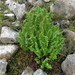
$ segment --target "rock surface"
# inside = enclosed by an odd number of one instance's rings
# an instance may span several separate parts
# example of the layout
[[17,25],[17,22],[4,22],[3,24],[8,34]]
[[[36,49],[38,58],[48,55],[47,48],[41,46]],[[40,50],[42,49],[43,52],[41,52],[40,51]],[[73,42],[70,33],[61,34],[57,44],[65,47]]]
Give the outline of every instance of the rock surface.
[[38,0],[28,0],[29,3],[33,5],[34,5],[34,3]]
[[57,0],[54,2],[55,3],[51,5],[50,8],[53,13],[54,11],[54,14],[63,16],[64,18],[68,18],[67,19],[72,17],[75,16],[75,5],[74,7],[75,3],[75,0]]
[[18,34],[19,33],[10,28],[6,26],[4,26],[3,28],[2,26],[1,35],[0,33],[0,38],[1,42],[5,44],[8,43],[17,43],[17,39],[16,41]]
[[75,32],[65,29],[63,32],[67,38],[72,40],[75,41]]
[[63,62],[61,66],[63,71],[66,75],[75,75],[75,54],[70,54],[72,55],[68,55],[67,57]]
[[6,3],[7,5],[8,3],[8,7],[12,12],[13,10],[13,12],[16,16],[17,20],[21,20],[23,16],[24,16],[26,12],[26,8],[25,4],[19,4],[19,3],[12,0],[7,0]]
[[44,0],[45,2],[49,2],[51,0]]
[[6,59],[0,59],[0,75],[5,75],[6,69],[8,63],[7,63]]
[[18,49],[18,46],[17,45],[13,45],[9,44],[11,45],[0,45],[0,58],[7,58],[7,59],[11,57]]
[[32,74],[35,75],[48,75],[44,72],[42,71],[44,70],[39,69],[37,70]]
[[14,20],[15,15],[12,13],[7,13],[9,14],[5,14],[3,15],[11,19],[12,20]]
[[26,70],[25,69],[21,75],[33,75],[33,70],[29,67],[27,67]]

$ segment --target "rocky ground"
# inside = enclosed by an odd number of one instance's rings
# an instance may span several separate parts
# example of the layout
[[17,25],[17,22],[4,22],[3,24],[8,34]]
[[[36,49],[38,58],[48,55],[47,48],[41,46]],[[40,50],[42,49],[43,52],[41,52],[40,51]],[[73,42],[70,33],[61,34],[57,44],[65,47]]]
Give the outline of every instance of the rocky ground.
[[[0,75],[75,75],[75,53],[75,35],[75,0],[0,0]],[[50,70],[45,69],[45,70],[40,69],[40,64],[37,64],[34,60],[34,59],[36,56],[35,54],[29,51],[24,51],[21,49],[17,40],[17,38],[19,30],[21,30],[23,22],[23,21],[25,18],[27,11],[29,11],[35,8],[36,4],[37,5],[43,8],[43,7],[47,9],[49,13],[51,11],[52,11],[54,15],[52,19],[54,21],[54,25],[58,24],[63,32],[64,33],[62,33],[65,38],[65,41],[63,45],[63,48],[59,54],[57,60],[49,62],[51,65],[52,63],[53,68]]]

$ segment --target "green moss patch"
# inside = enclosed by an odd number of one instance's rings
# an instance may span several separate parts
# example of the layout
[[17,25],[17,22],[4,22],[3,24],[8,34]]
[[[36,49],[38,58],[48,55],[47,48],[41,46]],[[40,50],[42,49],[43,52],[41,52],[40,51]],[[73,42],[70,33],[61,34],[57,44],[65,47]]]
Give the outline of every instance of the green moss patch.
[[20,51],[16,53],[13,57],[10,57],[12,58],[8,60],[9,65],[8,66],[7,75],[22,75],[20,74],[24,71],[22,70],[26,70],[24,69],[28,66],[30,66],[34,71],[37,67],[38,69],[38,66],[34,60],[35,56],[34,54],[29,51],[25,51],[21,50]]

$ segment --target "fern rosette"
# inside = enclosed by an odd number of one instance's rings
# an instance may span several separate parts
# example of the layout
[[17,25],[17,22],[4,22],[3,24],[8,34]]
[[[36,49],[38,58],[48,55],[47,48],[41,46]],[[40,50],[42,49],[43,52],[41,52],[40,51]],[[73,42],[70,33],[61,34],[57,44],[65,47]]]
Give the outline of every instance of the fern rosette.
[[20,44],[20,45],[23,49],[24,50],[29,50],[34,53],[35,53],[37,57],[35,58],[36,62],[41,63],[41,68],[48,68],[48,69],[52,68],[50,64],[48,62],[57,58],[57,54],[59,53],[62,48],[64,40],[64,36],[63,38],[62,33],[60,29],[59,30],[59,25],[53,25],[53,21],[52,20],[53,14],[50,12],[46,12],[48,11],[44,8],[40,8],[38,5],[36,8],[28,12],[27,11],[26,18],[24,21],[24,26],[23,26],[21,31],[19,32],[18,41]]

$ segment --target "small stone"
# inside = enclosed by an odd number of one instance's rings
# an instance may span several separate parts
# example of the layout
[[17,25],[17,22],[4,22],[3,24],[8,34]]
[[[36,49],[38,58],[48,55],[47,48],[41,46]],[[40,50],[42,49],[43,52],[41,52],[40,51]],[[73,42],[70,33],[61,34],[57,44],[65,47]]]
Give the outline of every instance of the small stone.
[[44,70],[39,69],[37,70],[32,74],[35,75],[46,75],[48,74],[42,71]]
[[12,25],[17,27],[20,26],[20,21],[14,21],[16,22],[12,22]]
[[5,58],[4,59],[0,59],[0,75],[5,75],[7,64],[8,64]]
[[3,8],[0,8],[0,12],[2,9]]
[[50,2],[50,0],[43,0],[46,2]]
[[63,71],[66,75],[75,75],[75,54],[70,54],[72,55],[68,55],[66,59],[65,59],[61,65],[61,67]]
[[4,3],[8,4],[8,7],[10,10],[11,11],[16,15],[17,20],[21,20],[25,14],[26,12],[26,5],[24,4],[19,4],[19,3],[12,0],[8,0]]
[[11,57],[18,49],[18,47],[19,46],[15,45],[9,44],[11,45],[0,45],[0,58],[7,58],[7,59]]
[[29,3],[33,5],[34,5],[34,3],[38,0],[28,0]]
[[75,41],[75,32],[65,29],[63,32],[63,33],[67,38],[72,40]]
[[63,29],[64,28],[68,28],[69,24],[70,26],[70,21],[68,20],[57,20],[59,21],[55,21],[55,24],[61,25],[59,26]]
[[27,67],[26,70],[25,69],[21,75],[33,75],[33,70],[29,67]]
[[7,13],[9,14],[4,14],[4,16],[8,17],[12,20],[16,19],[14,17],[16,16],[12,13]]
[[17,32],[10,28],[6,26],[2,27],[0,38],[1,42],[5,44],[8,43],[18,43],[17,40],[18,32]]
[[38,5],[42,5],[44,3],[43,0],[39,0],[35,2],[34,5],[34,6]]
[[5,14],[9,13],[9,10],[5,10],[4,13]]
[[62,20],[61,22],[60,20],[60,25],[69,25],[70,23],[70,21],[68,20]]

